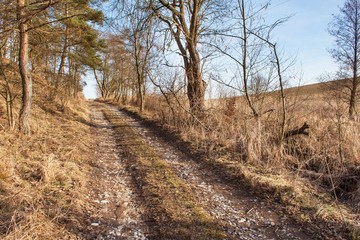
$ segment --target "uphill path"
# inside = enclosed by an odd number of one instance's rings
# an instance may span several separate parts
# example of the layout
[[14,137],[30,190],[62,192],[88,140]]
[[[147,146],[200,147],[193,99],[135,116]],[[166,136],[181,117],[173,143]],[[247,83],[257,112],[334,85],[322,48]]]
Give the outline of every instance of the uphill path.
[[89,102],[92,114],[93,133],[96,143],[96,149],[94,153],[93,169],[89,192],[89,199],[91,203],[87,213],[89,217],[88,227],[81,236],[86,239],[223,239],[318,239],[319,237],[306,230],[283,212],[279,203],[274,208],[274,201],[268,201],[240,184],[231,183],[201,163],[199,158],[181,150],[176,145],[147,125],[140,119],[116,107],[98,102]]

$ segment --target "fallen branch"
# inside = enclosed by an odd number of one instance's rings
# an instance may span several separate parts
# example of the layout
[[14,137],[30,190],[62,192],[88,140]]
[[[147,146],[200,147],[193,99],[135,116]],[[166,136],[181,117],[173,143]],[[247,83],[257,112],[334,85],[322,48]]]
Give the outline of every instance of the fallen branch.
[[353,174],[341,174],[333,175],[326,173],[317,172],[309,170],[304,170],[298,169],[297,171],[303,176],[308,178],[315,179],[320,179],[329,181],[331,178],[337,180],[356,180],[360,179],[360,176],[357,176]]
[[301,135],[299,134],[309,136],[309,134],[306,130],[310,128],[310,126],[305,122],[301,127],[293,130],[287,131],[285,134],[285,138],[286,138],[296,135]]

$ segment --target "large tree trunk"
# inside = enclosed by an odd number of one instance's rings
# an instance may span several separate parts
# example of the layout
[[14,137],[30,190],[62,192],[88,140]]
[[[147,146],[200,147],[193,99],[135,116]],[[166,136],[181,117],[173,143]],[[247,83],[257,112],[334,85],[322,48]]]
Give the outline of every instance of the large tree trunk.
[[27,25],[25,17],[25,11],[24,9],[26,4],[26,0],[17,0],[17,18],[19,25],[19,69],[21,77],[22,83],[22,101],[19,118],[19,130],[25,134],[30,134],[30,123],[29,125],[32,94],[32,81],[29,75],[28,66],[28,40]]
[[187,40],[187,52],[182,44],[179,33],[175,33],[175,39],[180,50],[182,54],[186,75],[188,83],[187,84],[187,95],[189,102],[191,112],[196,116],[201,116],[204,110],[205,86],[204,82],[202,78],[201,65],[201,60],[197,51],[196,46],[196,42],[194,41]]
[[200,28],[200,9],[203,3],[202,1],[198,1],[194,0],[192,7],[193,7],[190,21],[190,25],[188,33],[186,35],[186,47],[189,53],[189,63],[186,67],[186,72],[188,80],[188,97],[191,111],[197,116],[201,116],[204,110],[205,86],[204,82],[202,78],[201,64],[201,60],[197,49],[197,45],[199,36]]
[[201,63],[199,58],[198,57],[194,57],[194,59],[190,60],[190,64],[185,64],[186,68],[186,73],[188,82],[187,89],[187,94],[190,106],[191,112],[196,115],[199,116],[204,110],[205,87],[202,77],[201,69],[200,65]]

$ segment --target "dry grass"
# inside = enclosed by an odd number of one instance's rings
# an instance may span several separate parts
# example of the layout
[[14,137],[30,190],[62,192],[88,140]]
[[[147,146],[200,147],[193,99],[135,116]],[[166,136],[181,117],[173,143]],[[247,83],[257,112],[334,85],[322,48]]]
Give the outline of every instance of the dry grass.
[[[86,185],[88,162],[90,154],[89,148],[92,143],[89,126],[85,124],[89,119],[85,100],[80,98],[69,102],[66,107],[56,102],[49,102],[44,94],[49,90],[45,80],[34,75],[34,98],[31,115],[31,122],[32,132],[31,136],[24,136],[15,131],[8,131],[4,113],[5,105],[0,104],[1,113],[0,118],[2,140],[0,146],[0,239],[77,239],[76,234],[70,231],[69,225],[76,225],[76,219],[71,218],[84,207],[84,189]],[[14,106],[16,115],[19,109],[19,99],[17,99]],[[15,92],[20,90],[14,88]]]

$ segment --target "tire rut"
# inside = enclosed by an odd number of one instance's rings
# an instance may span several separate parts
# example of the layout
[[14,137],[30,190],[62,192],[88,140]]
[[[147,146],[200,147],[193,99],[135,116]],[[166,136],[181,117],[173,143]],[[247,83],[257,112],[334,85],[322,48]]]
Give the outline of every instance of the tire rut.
[[133,179],[127,168],[126,164],[123,160],[122,152],[118,149],[114,132],[110,124],[105,118],[103,112],[103,105],[92,101],[90,104],[92,124],[94,127],[93,132],[96,144],[96,148],[92,165],[92,176],[90,180],[90,190],[88,194],[89,201],[91,203],[87,213],[89,221],[87,227],[82,235],[86,239],[110,240],[114,239],[145,240],[149,238],[147,238],[148,227],[143,220],[142,216],[145,211],[137,194],[133,183]]

